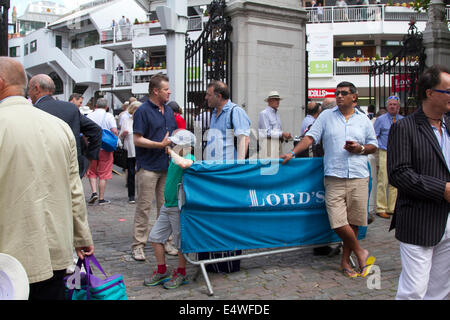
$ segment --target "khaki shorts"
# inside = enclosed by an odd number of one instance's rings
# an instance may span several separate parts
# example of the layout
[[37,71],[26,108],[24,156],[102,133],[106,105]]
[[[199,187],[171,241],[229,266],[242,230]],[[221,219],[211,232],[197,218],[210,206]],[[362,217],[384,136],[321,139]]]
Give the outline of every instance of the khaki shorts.
[[325,196],[326,207],[330,224],[332,229],[336,229],[346,225],[363,226],[367,226],[368,214],[367,215],[368,199],[368,190],[369,178],[362,178],[350,179],[327,176],[324,178]]
[[179,249],[181,248],[180,229],[180,211],[178,207],[166,207],[164,204],[161,208],[159,217],[158,218],[150,233],[148,240],[153,243],[158,243],[163,244],[167,242],[171,234],[173,235],[172,243]]

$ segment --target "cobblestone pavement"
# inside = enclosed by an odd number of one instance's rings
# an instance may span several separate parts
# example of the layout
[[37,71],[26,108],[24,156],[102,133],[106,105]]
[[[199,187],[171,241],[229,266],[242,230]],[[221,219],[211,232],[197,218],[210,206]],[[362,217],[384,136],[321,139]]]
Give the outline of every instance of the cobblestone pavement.
[[[314,256],[311,248],[303,248],[297,251],[242,260],[240,272],[229,274],[209,274],[214,291],[214,296],[208,296],[205,282],[201,274],[197,279],[175,290],[167,290],[160,286],[146,288],[143,284],[144,277],[148,277],[156,266],[151,245],[147,245],[144,251],[148,260],[144,262],[137,262],[131,256],[131,245],[135,204],[128,204],[125,177],[114,174],[113,179],[108,182],[105,199],[111,200],[111,204],[103,206],[96,205],[88,206],[90,228],[94,238],[95,254],[102,266],[108,274],[123,274],[129,300],[239,300],[243,299],[258,300],[291,300],[295,299],[324,300],[376,300],[393,299],[396,293],[401,267],[399,253],[399,243],[394,237],[394,232],[388,232],[390,220],[383,219],[376,216],[375,220],[369,227],[366,238],[360,242],[376,258],[376,265],[373,276],[352,279],[345,277],[339,269],[340,257]],[[91,190],[87,179],[83,179],[86,199],[90,198]],[[175,268],[178,261],[176,257],[166,255],[168,265]],[[192,277],[198,271],[197,267],[189,264],[187,268],[188,275]],[[156,208],[153,208],[153,217],[156,217]]]

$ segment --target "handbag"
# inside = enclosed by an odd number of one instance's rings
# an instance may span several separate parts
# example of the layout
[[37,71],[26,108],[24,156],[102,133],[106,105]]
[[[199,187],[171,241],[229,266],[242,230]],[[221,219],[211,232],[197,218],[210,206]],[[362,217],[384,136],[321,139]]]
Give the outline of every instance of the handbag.
[[123,169],[127,169],[127,167],[128,155],[127,150],[122,147],[118,147],[113,153],[113,163],[117,166]]
[[[118,137],[108,129],[102,129],[102,143],[101,148],[108,152],[112,152],[116,150],[117,148],[118,141]],[[106,111],[102,122],[102,128],[104,123],[106,115]]]
[[[127,300],[126,289],[122,274],[118,274],[108,277],[95,257],[92,255],[90,256],[86,256],[84,260],[78,259],[77,266],[75,273],[72,275],[64,278],[66,290],[66,300]],[[92,265],[95,265],[105,277],[104,280],[93,275],[92,269]],[[83,265],[86,271],[87,272],[80,272],[81,266]]]

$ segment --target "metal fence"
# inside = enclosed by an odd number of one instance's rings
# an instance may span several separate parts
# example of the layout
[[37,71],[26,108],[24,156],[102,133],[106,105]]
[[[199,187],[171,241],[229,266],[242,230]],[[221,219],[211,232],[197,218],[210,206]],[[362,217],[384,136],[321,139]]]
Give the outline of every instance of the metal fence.
[[400,98],[401,107],[404,108],[404,113],[407,114],[418,106],[417,95],[417,83],[419,76],[423,73],[425,64],[425,56],[423,42],[423,34],[412,28],[403,40],[404,45],[398,53],[386,62],[381,64],[375,63],[369,70],[369,103],[374,105],[379,108],[385,108],[386,101],[388,97],[394,95]]
[[[381,5],[355,6],[339,7],[333,6],[306,8],[309,23],[329,23],[350,22],[373,21],[409,21],[412,17],[417,21],[428,21],[428,14],[425,12],[419,13],[410,8]],[[446,13],[447,21],[450,21],[450,6],[447,6]]]
[[[203,134],[208,128],[210,114],[205,102],[205,97],[207,86],[212,80],[220,80],[227,84],[231,92],[232,82],[231,76],[232,66],[232,44],[229,37],[232,28],[230,22],[230,18],[224,15],[226,5],[224,0],[215,0],[210,4],[209,11],[209,19],[204,28],[203,31],[195,42],[187,38],[185,62],[185,96],[184,117],[186,121],[187,129],[192,131],[201,129]],[[205,147],[205,140],[201,146]]]

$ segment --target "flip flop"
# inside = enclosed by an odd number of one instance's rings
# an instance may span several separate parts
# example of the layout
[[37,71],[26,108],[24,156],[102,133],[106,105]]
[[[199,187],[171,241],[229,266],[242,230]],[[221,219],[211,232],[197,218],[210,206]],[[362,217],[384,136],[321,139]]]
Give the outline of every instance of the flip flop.
[[360,268],[361,269],[360,274],[361,277],[366,277],[370,272],[372,267],[375,262],[375,257],[371,256],[369,256],[366,261],[366,265]]
[[355,278],[359,276],[359,275],[355,270],[351,269],[349,269],[343,268],[342,271],[345,276],[349,278]]

